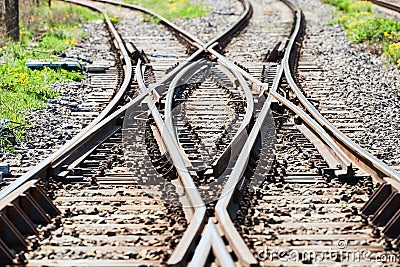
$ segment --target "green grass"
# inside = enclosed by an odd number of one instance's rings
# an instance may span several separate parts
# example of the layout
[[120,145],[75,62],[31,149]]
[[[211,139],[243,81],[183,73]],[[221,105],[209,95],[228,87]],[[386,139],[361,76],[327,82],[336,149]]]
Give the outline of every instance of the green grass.
[[181,18],[192,18],[199,17],[207,15],[211,12],[211,8],[207,5],[199,3],[193,3],[189,0],[165,0],[161,1],[157,0],[123,0],[125,2],[138,5],[150,9],[168,19]]
[[365,1],[337,0],[322,0],[322,2],[337,6],[339,12],[337,17],[333,22],[341,24],[345,30],[350,40],[355,43],[367,42],[371,43],[378,43],[382,45],[383,55],[388,61],[388,62],[396,64],[400,69],[400,23],[392,19],[388,19],[373,13],[372,3]]
[[55,1],[52,8],[42,7],[35,9],[29,9],[28,13],[22,14],[20,29],[21,38],[19,43],[9,43],[0,47],[0,61],[4,63],[0,65],[0,120],[8,120],[12,122],[9,126],[0,130],[0,150],[13,151],[9,136],[12,135],[22,139],[25,128],[30,125],[26,118],[27,111],[44,108],[46,100],[57,97],[60,93],[50,89],[49,85],[62,81],[79,81],[83,79],[83,75],[76,72],[71,72],[61,69],[54,70],[47,68],[40,70],[31,70],[25,66],[27,59],[57,60],[53,55],[77,44],[78,40],[85,36],[82,29],[83,21],[103,19],[101,15],[80,7],[72,6]]

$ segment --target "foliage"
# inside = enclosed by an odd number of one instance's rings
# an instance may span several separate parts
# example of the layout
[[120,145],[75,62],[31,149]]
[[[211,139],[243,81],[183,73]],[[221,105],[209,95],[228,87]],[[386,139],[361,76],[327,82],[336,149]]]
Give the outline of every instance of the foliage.
[[167,0],[163,1],[155,0],[123,0],[126,2],[133,4],[139,5],[152,10],[159,14],[167,19],[180,18],[191,18],[204,16],[210,13],[210,7],[204,4],[198,3],[193,3],[189,0]]
[[[78,40],[84,36],[82,28],[82,22],[89,20],[96,20],[101,18],[99,14],[93,12],[81,7],[71,6],[63,3],[55,2],[52,8],[46,7],[41,7],[29,11],[29,17],[24,13],[20,27],[20,42],[16,43],[10,43],[6,46],[0,48],[0,89],[0,120],[11,120],[12,129],[17,124],[21,126],[17,132],[20,137],[28,123],[26,120],[26,111],[44,108],[46,100],[57,97],[61,94],[49,88],[49,85],[61,81],[66,81],[70,80],[79,81],[83,78],[82,74],[61,69],[54,70],[47,68],[40,70],[31,70],[25,66],[27,59],[55,60],[53,54],[64,50],[70,46],[77,45]],[[11,151],[10,145],[10,141],[4,138],[4,130],[0,137],[0,149]]]
[[118,17],[114,16],[110,16],[110,18],[109,16],[110,20],[113,24],[117,24],[121,21],[120,20]]
[[348,36],[352,42],[359,43],[367,41],[371,43],[376,42],[381,43],[384,52],[383,55],[389,62],[397,64],[400,68],[400,23],[392,19],[387,19],[373,13],[372,3],[365,1],[335,0],[321,0],[325,3],[333,4],[338,7],[339,15],[335,21],[341,24],[346,31]]

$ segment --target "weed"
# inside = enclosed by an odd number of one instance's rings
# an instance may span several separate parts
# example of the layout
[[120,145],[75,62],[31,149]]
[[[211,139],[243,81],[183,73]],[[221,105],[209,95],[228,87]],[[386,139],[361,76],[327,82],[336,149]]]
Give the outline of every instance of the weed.
[[111,16],[109,17],[111,22],[114,24],[118,24],[120,22],[119,18],[114,16]]
[[386,46],[388,47],[384,48],[385,52],[384,55],[390,63],[391,62],[396,63],[399,68],[400,68],[400,42],[395,42],[397,43],[392,43]]
[[[191,3],[190,0],[168,0],[164,1],[154,0],[124,0],[124,2],[135,4],[142,6],[146,8],[154,10],[157,13],[161,15],[167,19],[180,18],[191,18],[204,16],[210,13],[211,9],[208,5],[197,3]],[[145,21],[149,21],[145,17]]]
[[365,1],[335,0],[322,0],[322,2],[332,4],[337,6],[339,11],[338,17],[333,21],[341,24],[346,31],[350,40],[355,43],[359,43],[367,41],[371,44],[377,42],[381,44],[384,52],[383,55],[390,63],[395,63],[400,68],[400,51],[399,47],[400,39],[399,35],[400,33],[400,23],[392,19],[387,19],[373,13],[372,3]]
[[[0,65],[0,120],[7,120],[12,121],[11,128],[6,131],[2,128],[0,136],[0,150],[12,151],[12,143],[7,136],[13,136],[18,135],[21,139],[25,128],[30,124],[26,120],[26,111],[44,108],[46,100],[57,97],[61,94],[49,88],[49,85],[57,82],[70,80],[79,81],[83,79],[83,75],[76,72],[71,72],[61,69],[56,70],[45,68],[42,70],[31,70],[25,66],[26,60],[31,59],[54,60],[52,55],[53,53],[62,51],[71,46],[77,45],[77,41],[84,36],[82,28],[82,23],[86,20],[97,20],[103,17],[98,14],[81,7],[71,6],[63,3],[55,2],[52,9],[45,7],[30,10],[28,15],[24,14],[20,27],[21,40],[17,43],[8,43],[8,45],[0,48],[0,61],[5,63]],[[17,123],[21,127],[14,128]]]

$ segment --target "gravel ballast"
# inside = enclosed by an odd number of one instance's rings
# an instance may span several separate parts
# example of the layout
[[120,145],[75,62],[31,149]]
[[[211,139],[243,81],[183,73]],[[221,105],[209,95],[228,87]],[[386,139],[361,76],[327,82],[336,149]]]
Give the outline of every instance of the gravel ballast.
[[229,26],[235,22],[240,16],[243,11],[243,6],[239,1],[217,0],[219,1],[207,0],[192,0],[192,2],[206,4],[212,11],[206,16],[195,18],[188,19],[180,18],[174,19],[173,22],[187,31],[195,35],[204,42],[208,42],[218,35],[222,33],[229,28]]

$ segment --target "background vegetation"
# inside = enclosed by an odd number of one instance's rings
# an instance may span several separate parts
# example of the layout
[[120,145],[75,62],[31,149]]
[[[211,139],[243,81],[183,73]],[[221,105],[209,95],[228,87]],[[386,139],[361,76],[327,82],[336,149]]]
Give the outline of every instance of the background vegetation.
[[[46,100],[56,97],[60,94],[48,87],[55,82],[72,80],[79,81],[83,78],[82,74],[75,72],[70,72],[61,69],[55,70],[47,68],[40,70],[31,70],[25,66],[27,59],[57,60],[56,54],[71,46],[76,45],[79,39],[85,37],[82,28],[82,22],[93,20],[102,19],[101,15],[80,7],[73,6],[58,2],[54,2],[51,9],[45,5],[37,8],[28,7],[26,11],[21,6],[20,33],[21,37],[18,43],[8,42],[0,48],[0,121],[4,122],[0,126],[0,149],[12,150],[11,137],[21,138],[25,128],[30,125],[26,118],[26,111],[44,108]],[[11,125],[3,126],[5,121],[10,121]]]
[[349,38],[355,43],[367,42],[372,43],[378,43],[382,45],[383,55],[388,61],[388,62],[396,64],[400,69],[400,23],[392,19],[384,18],[374,13],[372,4],[367,1],[335,0],[322,0],[322,2],[331,4],[337,6],[339,14],[334,21],[340,23],[346,31]]
[[167,19],[180,18],[191,18],[204,16],[210,13],[211,9],[209,6],[201,3],[193,3],[189,0],[165,0],[161,1],[157,0],[125,0],[123,1],[131,4],[135,4],[152,10],[161,15]]

